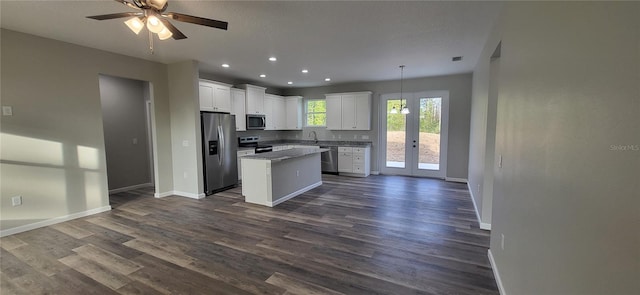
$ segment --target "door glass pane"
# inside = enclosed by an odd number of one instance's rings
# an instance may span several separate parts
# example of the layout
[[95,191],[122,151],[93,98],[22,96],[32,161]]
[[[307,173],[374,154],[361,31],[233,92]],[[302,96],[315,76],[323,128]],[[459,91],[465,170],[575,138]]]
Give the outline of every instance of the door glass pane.
[[[386,155],[386,167],[401,168],[405,168],[406,126],[406,116],[400,113],[400,100],[387,100],[387,132]],[[395,112],[393,111],[395,106]]]
[[419,117],[419,158],[418,169],[427,170],[440,170],[440,141],[442,98],[436,97],[438,98],[420,98]]

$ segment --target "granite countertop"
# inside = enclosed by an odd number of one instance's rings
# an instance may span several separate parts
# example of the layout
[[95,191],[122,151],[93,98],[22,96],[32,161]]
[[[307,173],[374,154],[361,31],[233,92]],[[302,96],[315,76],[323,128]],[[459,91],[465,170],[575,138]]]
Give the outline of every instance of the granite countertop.
[[373,144],[371,142],[355,141],[323,141],[301,140],[277,140],[275,141],[269,141],[261,142],[261,144],[280,145],[301,145],[324,146],[335,146],[356,147],[369,147]]
[[292,149],[263,153],[252,155],[242,157],[242,159],[253,159],[262,160],[279,161],[296,158],[312,154],[328,151],[328,149],[318,148],[294,148]]

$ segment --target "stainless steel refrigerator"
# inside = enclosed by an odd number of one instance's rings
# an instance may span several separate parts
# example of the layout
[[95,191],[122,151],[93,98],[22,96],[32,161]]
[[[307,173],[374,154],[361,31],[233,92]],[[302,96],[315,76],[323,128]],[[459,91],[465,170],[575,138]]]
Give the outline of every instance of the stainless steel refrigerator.
[[204,178],[205,185],[204,189],[206,196],[237,185],[238,181],[237,152],[235,117],[229,114],[206,112],[201,112],[203,154]]

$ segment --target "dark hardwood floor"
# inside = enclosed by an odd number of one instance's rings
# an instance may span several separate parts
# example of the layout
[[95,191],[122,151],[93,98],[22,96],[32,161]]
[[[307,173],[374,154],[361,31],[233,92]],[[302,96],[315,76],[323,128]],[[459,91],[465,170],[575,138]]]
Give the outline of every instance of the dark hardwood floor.
[[363,179],[323,175],[324,185],[273,208],[244,203],[240,187],[197,200],[180,197],[154,198],[150,188],[111,195],[112,211],[2,238],[0,280],[1,294],[499,294],[487,257],[489,233],[479,229],[466,184],[450,183],[438,180],[392,176],[371,176]]

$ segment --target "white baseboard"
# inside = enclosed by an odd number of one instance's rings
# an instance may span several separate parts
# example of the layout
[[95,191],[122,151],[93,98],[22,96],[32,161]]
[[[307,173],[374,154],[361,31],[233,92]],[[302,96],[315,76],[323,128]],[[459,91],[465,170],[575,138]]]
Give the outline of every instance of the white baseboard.
[[177,191],[173,191],[172,193],[173,195],[185,197],[195,199],[201,199],[205,197],[206,195],[203,193],[197,194],[185,192]]
[[152,183],[143,183],[145,184],[141,184],[130,186],[124,187],[111,190],[109,190],[109,194],[111,194],[123,192],[141,188],[150,187],[154,186],[153,185]]
[[274,202],[270,202],[268,200],[266,206],[273,207],[296,196],[319,186],[322,185],[322,181],[318,181],[320,182],[315,183],[296,191],[289,194],[281,198],[280,198]]
[[89,210],[71,214],[57,217],[21,226],[0,231],[0,237],[2,237],[19,233],[51,225],[87,216],[111,210],[111,206],[105,206]]
[[487,230],[491,230],[491,223],[488,223],[482,222],[479,211],[477,207],[475,199],[473,193],[473,191],[469,185],[469,183],[467,183],[468,190],[469,190],[472,201],[474,208],[479,224],[480,229]]
[[507,294],[502,283],[501,277],[500,277],[498,269],[492,254],[491,249],[488,249],[488,255],[490,262],[499,291],[500,295],[505,295]]
[[378,175],[381,173],[378,171],[371,171],[370,174],[373,175]]
[[162,198],[167,197],[173,195],[173,191],[167,191],[169,192],[158,193],[154,193],[154,197],[157,198]]
[[465,183],[469,182],[467,181],[469,180],[462,178],[446,177],[445,176],[445,181],[452,182]]
[[201,199],[207,196],[204,193],[196,194],[178,191],[169,191],[167,192],[159,193],[155,193],[154,196],[156,198],[162,198],[170,196],[178,196],[190,198],[195,199]]

